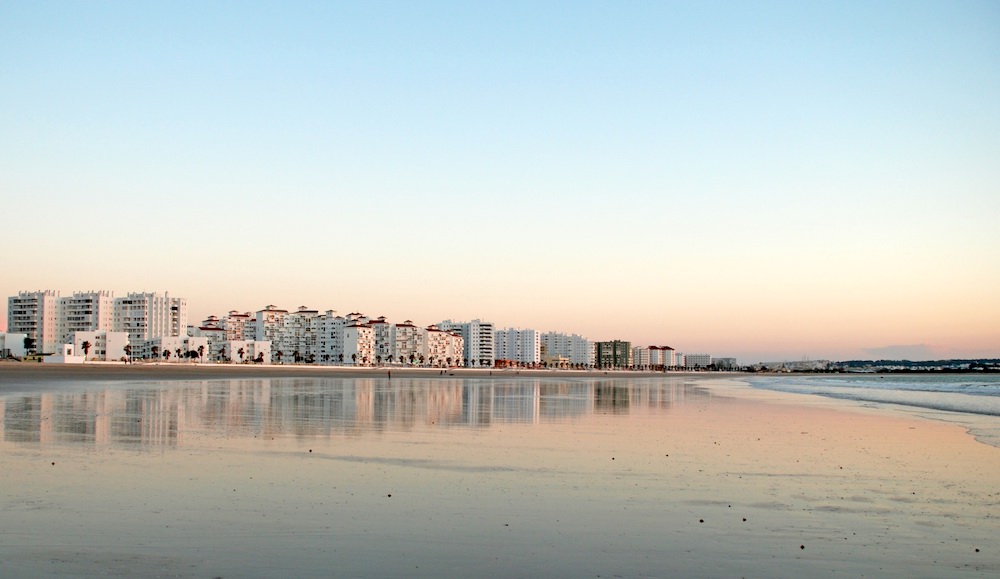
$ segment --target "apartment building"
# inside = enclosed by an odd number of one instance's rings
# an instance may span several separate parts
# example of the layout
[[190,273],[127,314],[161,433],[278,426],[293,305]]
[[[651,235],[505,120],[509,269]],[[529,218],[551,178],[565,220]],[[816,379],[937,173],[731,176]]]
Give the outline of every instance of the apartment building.
[[83,355],[88,361],[119,361],[127,358],[126,347],[130,345],[128,333],[105,330],[98,330],[94,331],[75,331],[67,339],[65,343],[73,345],[76,355]]
[[675,360],[674,349],[668,346],[650,346],[650,365],[656,369],[666,369],[674,367],[677,365]]
[[288,314],[288,310],[280,309],[273,305],[268,305],[262,310],[257,311],[254,320],[254,339],[260,341],[269,341],[273,345],[277,343],[277,339],[283,325],[284,317]]
[[641,369],[649,369],[651,366],[651,347],[644,347],[638,346],[632,348],[631,357],[631,366]]
[[225,339],[229,341],[253,341],[255,338],[255,319],[250,312],[240,312],[236,310],[231,310],[219,321],[219,325],[225,332]]
[[395,324],[388,323],[383,315],[382,316],[367,323],[373,328],[374,338],[374,354],[376,363],[388,362],[391,356],[394,361],[396,357],[395,346],[395,334],[396,328]]
[[187,333],[187,301],[183,298],[173,298],[166,292],[162,295],[154,293],[130,293],[124,297],[114,298],[114,330],[128,333],[130,342],[134,348],[142,342],[163,337],[185,337]]
[[411,320],[407,320],[402,323],[394,325],[394,346],[395,358],[399,363],[411,364],[415,363],[420,356],[426,351],[425,345],[427,333],[425,329],[416,327]]
[[220,342],[215,345],[216,350],[213,353],[213,357],[220,361],[227,361],[237,363],[268,363],[272,358],[272,347],[271,343],[266,341],[244,340],[229,340]]
[[5,359],[9,357],[21,358],[25,356],[27,352],[25,351],[24,342],[27,335],[22,333],[0,333],[0,359]]
[[59,345],[70,342],[73,335],[80,332],[114,331],[128,333],[130,341],[137,342],[163,336],[181,336],[187,333],[187,305],[185,299],[150,293],[131,293],[124,297],[115,298],[110,291],[74,292],[72,296],[60,297],[58,292],[51,290],[34,292],[23,292],[8,298],[8,331],[24,333],[35,342],[35,350],[44,353],[54,353]]
[[375,337],[373,328],[368,324],[359,320],[355,320],[344,327],[344,363],[357,366],[367,366],[373,364],[375,357]]
[[630,342],[619,340],[603,341],[595,342],[595,354],[597,366],[603,368],[626,368],[631,366],[631,352],[632,348]]
[[494,324],[476,319],[469,322],[454,322],[448,319],[435,325],[440,329],[447,331],[458,331],[462,337],[464,346],[463,357],[471,366],[492,367],[495,361],[495,329]]
[[712,357],[708,354],[687,354],[685,357],[687,367],[695,368],[700,367],[707,367],[712,365]]
[[508,328],[494,332],[494,351],[496,360],[504,360],[521,364],[533,364],[541,362],[541,335],[537,330]]
[[133,357],[140,359],[150,359],[176,363],[208,361],[211,356],[207,337],[185,336],[161,336],[140,342],[137,347],[134,341],[130,340],[133,345]]
[[8,297],[8,333],[24,333],[33,344],[33,350],[40,353],[54,353],[60,343],[59,339],[58,316],[58,292],[49,290],[31,292],[24,291],[15,296]]
[[559,359],[564,358],[568,360],[569,364],[590,367],[595,364],[595,357],[594,342],[576,334],[570,335],[554,331],[542,333],[540,340],[545,350],[546,356]]
[[114,297],[111,291],[102,291],[74,292],[72,296],[58,298],[58,326],[59,342],[64,343],[71,343],[71,335],[77,332],[112,331],[114,327]]
[[319,311],[301,305],[295,312],[289,312],[282,316],[279,325],[279,329],[272,341],[272,349],[277,357],[279,351],[283,358],[296,362],[309,360],[314,361],[319,357],[318,324]]

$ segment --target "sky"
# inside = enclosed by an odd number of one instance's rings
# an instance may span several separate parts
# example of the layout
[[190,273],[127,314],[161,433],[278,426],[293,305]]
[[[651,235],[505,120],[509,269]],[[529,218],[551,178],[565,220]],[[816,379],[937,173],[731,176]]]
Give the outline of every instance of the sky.
[[888,357],[1000,357],[1000,2],[797,2],[60,2],[0,0],[0,233],[0,295],[39,290],[166,291],[188,299],[191,322],[235,310],[306,306],[430,324],[444,319],[493,321],[497,326],[552,330],[754,361]]

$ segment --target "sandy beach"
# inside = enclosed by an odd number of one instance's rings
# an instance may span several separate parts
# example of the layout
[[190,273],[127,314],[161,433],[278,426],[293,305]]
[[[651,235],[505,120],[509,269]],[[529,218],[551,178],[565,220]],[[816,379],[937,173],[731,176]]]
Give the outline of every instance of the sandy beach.
[[[391,385],[381,371],[303,368],[171,366],[15,368],[0,365],[5,437],[0,442],[0,537],[0,576],[210,576],[527,577],[531,576],[834,577],[995,577],[999,572],[1000,449],[977,442],[960,426],[833,400],[748,389],[734,377],[553,373],[461,371],[454,376],[394,369]],[[59,429],[62,423],[100,423],[109,416],[108,435],[69,437],[92,427]],[[135,382],[124,389],[86,388],[87,381],[151,381],[150,390]],[[40,436],[24,422],[40,420]],[[46,391],[23,395],[31,383]],[[126,432],[129,422],[142,426],[133,435]],[[57,423],[46,438],[45,420]]]

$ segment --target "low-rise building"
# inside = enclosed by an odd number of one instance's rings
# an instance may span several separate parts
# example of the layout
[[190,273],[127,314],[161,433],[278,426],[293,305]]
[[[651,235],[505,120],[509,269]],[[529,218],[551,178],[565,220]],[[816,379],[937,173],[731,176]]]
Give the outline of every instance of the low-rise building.
[[24,344],[28,334],[20,333],[0,333],[0,359],[13,358],[23,358],[27,353]]
[[98,331],[76,331],[71,334],[68,342],[74,346],[77,355],[83,355],[88,361],[127,361],[129,356],[126,352],[126,348],[129,344],[129,335],[125,332],[100,330]]

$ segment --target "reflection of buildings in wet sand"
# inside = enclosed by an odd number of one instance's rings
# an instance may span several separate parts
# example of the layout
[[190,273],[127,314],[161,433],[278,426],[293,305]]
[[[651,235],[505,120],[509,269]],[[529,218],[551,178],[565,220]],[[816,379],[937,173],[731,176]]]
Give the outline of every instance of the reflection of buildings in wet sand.
[[702,390],[675,380],[632,380],[568,381],[533,379],[489,380],[482,379],[392,380],[367,378],[359,379],[286,379],[228,380],[156,384],[146,388],[113,389],[78,393],[48,393],[0,401],[0,442],[91,442],[95,444],[122,443],[155,446],[184,444],[185,436],[211,435],[233,437],[318,436],[357,436],[363,433],[437,426],[487,427],[494,424],[547,422],[574,419],[596,413],[609,414],[664,410],[691,397],[708,396]]
[[106,390],[76,394],[46,393],[28,397],[8,399],[3,404],[2,428],[4,441],[49,443],[71,441],[93,442],[99,444],[111,442],[153,442],[162,444],[176,437],[178,409],[163,392],[139,390],[135,391],[118,391]]

